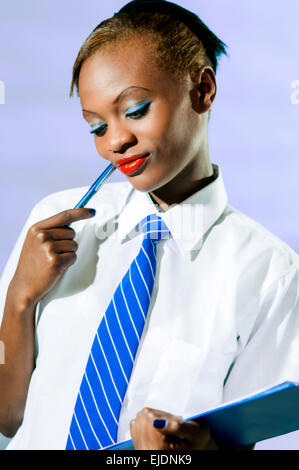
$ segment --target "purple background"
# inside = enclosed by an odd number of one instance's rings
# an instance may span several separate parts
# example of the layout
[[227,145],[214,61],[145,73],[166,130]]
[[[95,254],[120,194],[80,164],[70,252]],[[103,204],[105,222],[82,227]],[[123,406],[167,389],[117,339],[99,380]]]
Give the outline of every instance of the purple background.
[[[266,0],[225,0],[197,1],[188,0],[175,2],[197,13],[201,18],[229,47],[229,58],[222,57],[217,75],[218,90],[211,117],[209,131],[211,160],[221,166],[229,197],[230,204],[257,220],[291,246],[294,250],[299,251],[298,227],[298,184],[299,105],[291,104],[292,82],[299,79],[298,55],[299,51],[298,27],[299,5],[295,0],[284,0],[283,4]],[[103,19],[110,16],[127,2],[121,1],[77,0],[73,2],[63,2],[56,0],[11,0],[0,5],[0,80],[4,81],[6,89],[6,102],[0,105],[0,148],[1,154],[0,193],[2,204],[2,218],[0,258],[1,273],[20,231],[34,204],[47,194],[63,189],[91,184],[107,165],[97,154],[87,128],[81,116],[79,98],[68,99],[73,62],[81,44],[94,27]],[[299,432],[257,444],[257,448],[270,449],[299,449]],[[122,181],[125,177],[116,171],[109,181]]]

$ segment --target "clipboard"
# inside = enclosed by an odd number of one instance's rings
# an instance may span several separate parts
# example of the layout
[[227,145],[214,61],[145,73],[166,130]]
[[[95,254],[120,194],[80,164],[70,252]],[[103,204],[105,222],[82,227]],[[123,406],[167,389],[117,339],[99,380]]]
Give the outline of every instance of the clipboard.
[[[236,449],[268,439],[295,431],[299,429],[299,384],[294,382],[287,381],[267,389],[266,389],[231,402],[227,402],[216,408],[193,416],[183,421],[199,421],[204,420],[209,424],[213,437],[218,441],[226,448]],[[104,450],[134,450],[132,439],[106,447]]]

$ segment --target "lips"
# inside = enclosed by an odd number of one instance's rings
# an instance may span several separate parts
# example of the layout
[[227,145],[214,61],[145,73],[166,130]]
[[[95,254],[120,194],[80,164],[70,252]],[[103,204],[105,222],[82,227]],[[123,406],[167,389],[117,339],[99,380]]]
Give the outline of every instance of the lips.
[[118,166],[129,163],[137,159],[142,158],[143,158],[149,155],[149,153],[142,153],[144,154],[140,154],[124,158],[117,161],[115,165],[118,167]]
[[150,153],[143,153],[145,154],[140,154],[124,158],[117,161],[115,165],[117,166],[119,170],[123,172],[125,174],[129,174],[133,173],[138,169],[141,167],[141,166],[146,160],[150,155]]

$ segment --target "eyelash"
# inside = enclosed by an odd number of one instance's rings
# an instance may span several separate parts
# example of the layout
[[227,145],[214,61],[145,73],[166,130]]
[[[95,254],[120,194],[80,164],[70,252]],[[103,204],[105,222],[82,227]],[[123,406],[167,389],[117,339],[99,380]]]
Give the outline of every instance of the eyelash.
[[[136,111],[126,114],[127,117],[133,117],[133,119],[140,119],[146,115],[148,111],[151,104],[151,102],[146,102],[146,103],[138,107],[137,107]],[[94,134],[99,137],[103,136],[103,130],[107,128],[107,124],[105,124],[90,131],[91,134]]]

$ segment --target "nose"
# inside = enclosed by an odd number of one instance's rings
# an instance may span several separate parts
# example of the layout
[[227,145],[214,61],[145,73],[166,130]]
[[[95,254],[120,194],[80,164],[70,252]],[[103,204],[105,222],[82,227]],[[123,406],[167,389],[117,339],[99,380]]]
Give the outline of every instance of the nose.
[[121,153],[126,151],[126,149],[136,142],[136,136],[126,125],[119,125],[110,126],[107,133],[107,144],[109,152],[117,153]]

